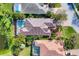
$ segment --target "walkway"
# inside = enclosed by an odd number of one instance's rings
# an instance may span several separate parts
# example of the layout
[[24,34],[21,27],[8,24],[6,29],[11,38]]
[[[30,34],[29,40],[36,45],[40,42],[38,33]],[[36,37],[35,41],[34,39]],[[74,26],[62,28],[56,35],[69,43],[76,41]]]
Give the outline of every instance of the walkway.
[[62,25],[67,26],[72,26],[78,34],[79,32],[79,25],[78,27],[79,23],[78,25],[79,22],[76,15],[75,14],[73,7],[72,9],[72,4],[70,4],[62,3],[61,5],[64,10],[66,10],[66,14],[68,15],[67,18],[68,20],[64,22],[64,24]]
[[71,49],[73,50],[65,51],[66,52],[70,52],[72,54],[70,55],[79,56],[79,49]]

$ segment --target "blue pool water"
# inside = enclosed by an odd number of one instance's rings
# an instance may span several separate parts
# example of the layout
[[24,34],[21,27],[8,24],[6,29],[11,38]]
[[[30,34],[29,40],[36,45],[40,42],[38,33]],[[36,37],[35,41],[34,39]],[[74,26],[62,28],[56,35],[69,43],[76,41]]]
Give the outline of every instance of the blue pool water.
[[24,27],[25,21],[21,20],[17,20],[17,28],[21,29],[22,28]]
[[33,51],[33,55],[36,56],[40,56],[40,47],[35,45],[35,42],[33,42],[32,47]]
[[17,12],[20,12],[21,10],[20,4],[16,3],[14,6],[14,10]]
[[18,35],[20,33],[20,29],[24,27],[25,23],[25,21],[23,20],[17,20],[17,33]]

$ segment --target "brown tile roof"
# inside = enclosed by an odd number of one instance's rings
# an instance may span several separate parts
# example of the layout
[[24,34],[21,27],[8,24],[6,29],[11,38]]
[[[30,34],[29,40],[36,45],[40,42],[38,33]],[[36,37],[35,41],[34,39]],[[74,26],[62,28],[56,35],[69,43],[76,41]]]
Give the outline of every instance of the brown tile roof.
[[62,45],[60,45],[60,42],[64,43],[61,41],[60,41],[56,43],[56,40],[48,41],[50,40],[36,40],[35,42],[36,44],[35,45],[40,47],[40,54],[44,56],[61,56],[65,55],[64,47],[63,49],[64,44]]

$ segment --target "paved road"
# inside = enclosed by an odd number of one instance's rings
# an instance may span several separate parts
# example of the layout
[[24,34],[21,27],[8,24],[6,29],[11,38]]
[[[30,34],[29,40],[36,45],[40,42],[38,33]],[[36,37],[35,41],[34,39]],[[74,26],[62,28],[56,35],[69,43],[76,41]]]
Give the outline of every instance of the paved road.
[[64,26],[72,26],[78,34],[79,32],[79,25],[78,27],[79,23],[79,22],[76,15],[75,14],[74,9],[73,9],[71,4],[62,3],[62,5],[61,3],[62,8],[66,10],[66,14],[68,15],[67,18],[68,20],[65,22],[68,23]]

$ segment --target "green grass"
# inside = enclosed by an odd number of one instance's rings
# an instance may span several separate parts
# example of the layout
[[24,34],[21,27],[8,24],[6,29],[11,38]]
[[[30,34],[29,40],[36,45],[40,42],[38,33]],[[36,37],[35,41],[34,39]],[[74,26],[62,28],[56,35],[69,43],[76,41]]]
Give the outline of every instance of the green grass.
[[9,50],[3,49],[5,50],[0,50],[0,55],[8,55],[6,54],[10,55],[7,53],[10,53],[10,50]]
[[[25,47],[19,54],[19,56],[30,56],[30,47]],[[11,50],[0,50],[0,56],[13,56],[11,52]]]
[[10,50],[9,52],[1,55],[0,56],[12,56],[12,54]]
[[62,37],[66,38],[70,38],[74,33],[76,33],[74,29],[71,27],[63,27],[62,33]]
[[24,50],[20,52],[19,56],[30,56],[30,47],[26,47],[25,49],[24,47]]

